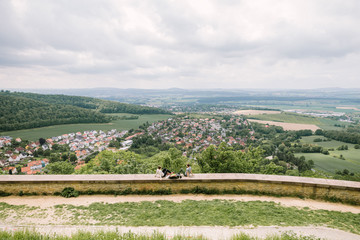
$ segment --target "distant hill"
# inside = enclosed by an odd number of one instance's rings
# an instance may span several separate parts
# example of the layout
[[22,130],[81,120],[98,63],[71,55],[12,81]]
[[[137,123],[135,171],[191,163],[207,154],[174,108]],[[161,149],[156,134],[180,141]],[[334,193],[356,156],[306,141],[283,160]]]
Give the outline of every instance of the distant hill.
[[116,102],[86,97],[59,95],[50,95],[16,92],[0,91],[0,131],[7,131],[31,128],[62,124],[79,123],[101,123],[110,122],[111,118],[103,113],[121,113],[144,114],[158,114],[169,113],[161,109],[136,105]]

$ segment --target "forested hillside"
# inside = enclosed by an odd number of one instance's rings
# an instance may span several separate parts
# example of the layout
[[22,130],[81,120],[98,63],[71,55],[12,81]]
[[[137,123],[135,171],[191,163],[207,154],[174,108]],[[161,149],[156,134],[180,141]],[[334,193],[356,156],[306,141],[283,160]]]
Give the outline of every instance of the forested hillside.
[[123,103],[112,101],[98,99],[94,98],[77,96],[59,95],[50,95],[29,93],[17,92],[1,91],[0,95],[7,96],[20,97],[27,98],[53,104],[61,104],[74,106],[86,109],[91,109],[96,110],[103,113],[121,113],[144,114],[165,114],[170,112],[162,109],[151,107],[136,105]]
[[63,104],[51,104],[26,98],[0,95],[0,131],[8,131],[22,129],[39,127],[62,124],[79,123],[100,123],[109,122],[111,118],[103,114],[90,110]]
[[103,113],[121,113],[144,114],[156,114],[167,113],[167,111],[160,109],[116,102],[86,97],[59,95],[48,95],[18,92],[0,91],[0,131],[8,131],[40,127],[63,124],[80,123],[103,123],[110,122],[111,118]]

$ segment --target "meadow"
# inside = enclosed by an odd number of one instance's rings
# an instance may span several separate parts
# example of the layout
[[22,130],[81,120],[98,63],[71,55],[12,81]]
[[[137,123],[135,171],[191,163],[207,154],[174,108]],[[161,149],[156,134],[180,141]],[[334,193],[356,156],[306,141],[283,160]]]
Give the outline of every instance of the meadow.
[[314,139],[320,138],[323,139],[327,139],[322,136],[312,135],[314,136],[310,136],[302,137],[302,139],[300,141],[303,143],[311,144],[321,146],[325,148],[333,148],[335,149],[343,145],[348,145],[349,149],[354,148],[355,145],[350,143],[345,143],[340,141],[332,140],[330,141],[314,142]]
[[[151,123],[157,121],[167,119],[173,115],[157,114],[151,115],[135,115],[140,117],[137,119],[128,119],[130,120],[120,119],[114,120],[109,123],[93,124],[73,124],[57,125],[39,128],[19,130],[16,131],[0,132],[0,136],[10,136],[14,138],[19,137],[25,139],[34,141],[40,138],[45,138],[62,135],[62,134],[76,132],[81,132],[89,130],[101,130],[105,131],[113,129],[122,130],[137,129],[141,125],[147,122]],[[107,114],[113,116],[134,116],[131,114],[126,114]]]
[[[313,142],[314,139],[319,138],[325,139],[320,136],[309,136],[301,138],[301,142],[321,146],[325,148],[333,148],[335,151],[328,151],[331,153],[329,155],[325,155],[321,153],[298,153],[294,154],[298,157],[303,156],[308,160],[313,160],[315,164],[315,168],[324,171],[331,173],[335,173],[338,170],[348,169],[351,172],[360,172],[360,149],[355,149],[353,144],[346,143],[334,140],[322,142]],[[339,146],[348,145],[349,150],[336,150]],[[345,160],[339,158],[341,154]]]

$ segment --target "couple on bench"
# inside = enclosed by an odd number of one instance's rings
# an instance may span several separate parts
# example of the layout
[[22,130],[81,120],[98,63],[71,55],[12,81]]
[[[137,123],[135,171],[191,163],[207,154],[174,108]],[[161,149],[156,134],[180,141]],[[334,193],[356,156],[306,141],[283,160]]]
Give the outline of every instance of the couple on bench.
[[186,170],[180,169],[179,173],[175,174],[177,173],[172,172],[169,170],[165,168],[163,170],[161,166],[158,166],[158,170],[157,168],[156,173],[155,177],[164,178],[166,177],[170,179],[175,179],[182,178],[181,173],[186,177],[190,177],[190,175],[193,175],[192,170],[190,164],[187,164]]

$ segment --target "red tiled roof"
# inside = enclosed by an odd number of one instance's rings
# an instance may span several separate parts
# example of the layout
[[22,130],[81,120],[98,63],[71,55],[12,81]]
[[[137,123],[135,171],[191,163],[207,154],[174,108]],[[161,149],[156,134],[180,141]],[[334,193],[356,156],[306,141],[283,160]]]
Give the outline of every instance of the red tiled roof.
[[23,167],[21,168],[21,172],[26,173],[31,170],[29,166],[27,167]]

